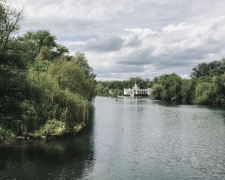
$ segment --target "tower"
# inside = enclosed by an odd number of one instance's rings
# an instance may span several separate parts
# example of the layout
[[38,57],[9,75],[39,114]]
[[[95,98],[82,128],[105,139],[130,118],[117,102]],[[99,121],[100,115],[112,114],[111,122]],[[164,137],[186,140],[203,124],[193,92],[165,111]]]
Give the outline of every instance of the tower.
[[135,83],[134,88],[137,88],[136,77],[135,79]]

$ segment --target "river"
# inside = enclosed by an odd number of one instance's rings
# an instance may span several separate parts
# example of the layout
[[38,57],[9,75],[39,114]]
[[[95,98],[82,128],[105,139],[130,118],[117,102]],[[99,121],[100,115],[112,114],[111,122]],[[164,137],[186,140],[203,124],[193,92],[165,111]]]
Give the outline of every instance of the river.
[[19,141],[10,141],[0,145],[0,180],[11,179],[68,179],[125,180],[146,180],[172,180],[177,179],[184,180],[194,179],[201,180],[225,179],[225,107],[192,105],[172,103],[147,99],[137,99],[129,98],[116,100],[112,98],[100,97],[96,97],[94,103],[95,107],[95,111],[92,122],[81,133],[74,137],[50,141],[35,140]]

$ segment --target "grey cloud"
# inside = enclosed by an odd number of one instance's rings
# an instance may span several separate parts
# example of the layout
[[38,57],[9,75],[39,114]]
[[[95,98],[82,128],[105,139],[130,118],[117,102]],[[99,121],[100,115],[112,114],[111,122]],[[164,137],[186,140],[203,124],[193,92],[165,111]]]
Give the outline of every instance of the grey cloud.
[[105,74],[108,73],[124,73],[137,72],[141,72],[143,71],[143,67],[139,66],[133,66],[121,65],[115,64],[117,65],[112,65],[111,67],[107,67],[101,66],[103,67],[99,66],[99,67],[95,69],[97,73]]
[[182,66],[182,65],[190,63],[190,61],[198,59],[200,60],[206,56],[206,52],[204,51],[192,49],[186,50],[174,50],[169,51],[169,50],[165,53],[161,54],[157,56],[153,56],[151,53],[151,51],[146,50],[141,53],[140,52],[137,52],[135,56],[131,56],[131,55],[123,60],[122,60],[118,62],[119,64],[134,65],[138,66],[138,65],[161,64],[168,66],[178,66],[176,65]]
[[137,35],[133,34],[129,37],[128,36],[128,40],[127,38],[126,41],[124,43],[125,46],[130,47],[136,47],[140,45],[141,45],[142,41],[139,39]]
[[90,51],[105,52],[109,52],[116,51],[120,50],[124,41],[124,40],[118,37],[114,36],[114,37],[105,38],[97,39],[91,39],[87,41],[84,47],[84,50]]
[[158,57],[155,57],[151,55],[154,49],[153,47],[150,47],[142,49],[134,50],[129,54],[125,57],[120,59],[120,60],[117,61],[117,63],[123,65],[140,66],[151,64],[155,62]]
[[[155,68],[151,70],[152,75],[156,75],[160,73],[177,72],[181,74],[190,72],[193,66],[199,62],[204,60],[208,53],[216,54],[214,56],[225,56],[221,53],[225,46],[225,33],[224,35],[225,24],[224,11],[225,1],[215,1],[211,0],[207,1],[181,0],[150,0],[152,1],[144,0],[140,1],[130,0],[107,0],[109,1],[99,0],[94,1],[88,0],[65,1],[55,0],[50,0],[46,1],[42,0],[23,0],[27,18],[21,23],[22,32],[29,30],[47,29],[53,34],[57,36],[68,36],[77,37],[81,36],[90,37],[98,37],[93,39],[75,40],[73,41],[83,41],[80,43],[69,44],[74,40],[65,40],[69,46],[73,51],[92,52],[95,58],[103,56],[115,58],[112,52],[118,52],[117,56],[121,56],[121,58],[114,61],[114,64],[110,64],[110,60],[105,60],[109,62],[107,67],[99,65],[100,63],[96,63],[95,69],[96,73],[105,73],[109,72],[130,74],[133,72],[139,73],[144,72],[143,66],[151,65]],[[133,28],[148,28],[159,33],[141,38],[134,34],[131,35],[123,30]],[[170,24],[176,26],[183,22],[189,25],[193,25],[193,28],[188,30],[180,30],[175,32],[165,33],[162,29]],[[18,3],[18,0],[8,0],[13,4]],[[119,37],[128,37],[123,39]]]

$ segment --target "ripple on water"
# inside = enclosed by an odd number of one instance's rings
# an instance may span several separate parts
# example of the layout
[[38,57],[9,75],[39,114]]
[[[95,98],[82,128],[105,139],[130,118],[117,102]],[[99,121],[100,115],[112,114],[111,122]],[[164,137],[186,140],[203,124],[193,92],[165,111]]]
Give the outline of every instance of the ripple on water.
[[225,113],[224,108],[203,106],[171,104],[147,99],[130,99],[115,101],[115,99],[102,97],[95,98],[95,113],[92,128],[86,132],[74,138],[69,138],[63,141],[45,142],[41,141],[17,143],[13,145],[0,146],[0,179],[118,179],[136,179],[146,180],[153,179],[185,179],[202,180],[225,179],[225,121]]

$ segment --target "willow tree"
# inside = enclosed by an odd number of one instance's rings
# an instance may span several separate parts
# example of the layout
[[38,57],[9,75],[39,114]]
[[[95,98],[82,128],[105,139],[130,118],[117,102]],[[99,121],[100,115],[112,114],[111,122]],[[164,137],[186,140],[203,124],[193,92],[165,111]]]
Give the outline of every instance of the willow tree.
[[174,73],[170,74],[164,74],[156,78],[154,78],[153,83],[155,83],[153,86],[152,97],[156,99],[169,100],[173,100],[177,101],[181,100],[181,83],[182,85],[181,77],[177,75]]
[[[69,89],[71,92],[79,94],[84,97],[90,100],[94,97],[95,93],[94,91],[95,87],[95,83],[93,78],[89,77],[90,76],[86,74],[86,71],[75,62],[73,61],[67,61],[66,57],[65,56],[61,56],[61,57],[55,60],[51,65],[49,69],[49,73],[54,77],[57,79],[60,88],[65,89]],[[87,63],[88,67],[90,66]]]
[[91,108],[91,104],[89,100],[93,98],[94,94],[95,84],[93,79],[86,78],[84,71],[76,64],[72,61],[67,61],[67,58],[64,56],[60,56],[51,63],[46,71],[30,71],[30,79],[41,86],[44,92],[47,96],[47,101],[43,102],[42,107],[39,111],[38,116],[34,121],[33,124],[39,124],[36,128],[38,135],[42,135],[46,136],[63,134],[68,133],[75,132],[88,121]]

